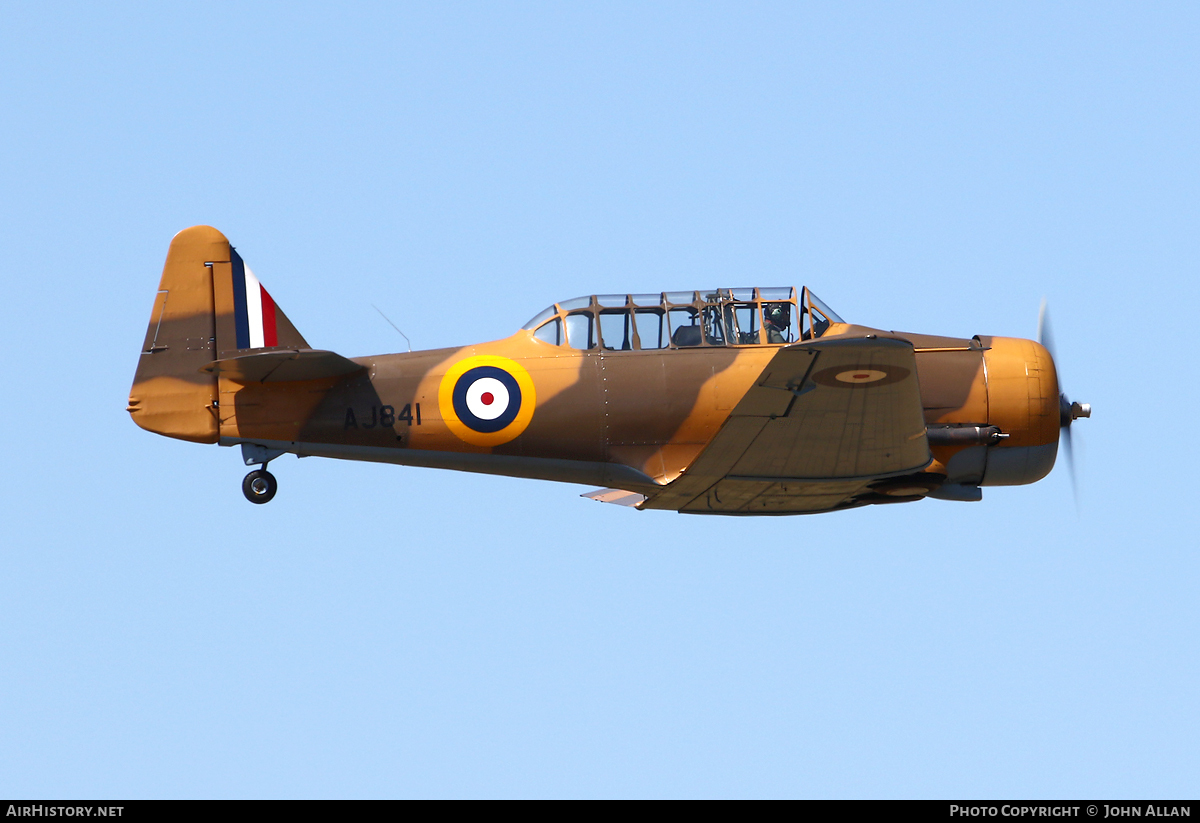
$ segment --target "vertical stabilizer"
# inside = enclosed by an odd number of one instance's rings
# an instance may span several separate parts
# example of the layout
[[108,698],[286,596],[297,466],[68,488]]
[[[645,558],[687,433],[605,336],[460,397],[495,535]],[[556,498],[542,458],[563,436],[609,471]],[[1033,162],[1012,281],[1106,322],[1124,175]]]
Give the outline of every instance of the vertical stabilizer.
[[216,360],[276,349],[305,349],[309,346],[221,232],[209,226],[196,226],[180,232],[171,241],[130,395],[128,410],[138,426],[160,434],[195,442],[216,443],[219,436],[219,377],[201,369]]

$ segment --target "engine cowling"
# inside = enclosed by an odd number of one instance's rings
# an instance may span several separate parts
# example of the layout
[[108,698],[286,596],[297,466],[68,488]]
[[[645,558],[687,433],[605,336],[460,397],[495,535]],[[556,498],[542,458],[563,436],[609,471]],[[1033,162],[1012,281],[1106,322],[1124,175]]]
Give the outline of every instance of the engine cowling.
[[1000,444],[987,448],[980,485],[1016,485],[1032,483],[1046,476],[1053,469],[1058,449],[1060,419],[1058,378],[1053,358],[1043,345],[1028,339],[997,337],[980,337],[984,349],[984,378],[986,382],[988,408],[986,421],[1008,435]]

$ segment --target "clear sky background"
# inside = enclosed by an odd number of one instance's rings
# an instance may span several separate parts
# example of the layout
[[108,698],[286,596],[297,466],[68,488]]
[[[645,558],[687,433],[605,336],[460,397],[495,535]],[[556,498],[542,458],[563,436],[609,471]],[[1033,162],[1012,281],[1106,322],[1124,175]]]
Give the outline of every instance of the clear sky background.
[[[4,292],[0,590],[0,795],[67,797],[514,796],[1195,797],[1200,790],[1200,542],[1195,538],[1200,7],[1193,3],[565,4],[76,4],[6,3],[0,28],[0,281]],[[981,504],[933,501],[794,518],[696,518],[581,500],[579,486],[286,456],[271,464],[281,491],[262,508],[242,499],[239,452],[163,439],[137,429],[123,410],[168,243],[177,230],[202,222],[225,232],[311,344],[350,356],[404,350],[374,302],[422,349],[503,338],[552,301],[595,292],[807,284],[847,320],[877,327],[953,335],[1035,335],[1039,301],[1049,299],[1065,388],[1096,415],[1078,424],[1079,513],[1064,462],[1036,486],[986,489]]]

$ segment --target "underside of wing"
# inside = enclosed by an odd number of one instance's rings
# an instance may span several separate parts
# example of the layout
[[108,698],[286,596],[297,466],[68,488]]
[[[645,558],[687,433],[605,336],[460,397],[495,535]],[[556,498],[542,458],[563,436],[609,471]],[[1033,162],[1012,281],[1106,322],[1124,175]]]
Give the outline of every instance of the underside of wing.
[[871,485],[880,479],[911,474],[925,468],[930,461],[912,343],[893,337],[825,338],[782,348],[733,410],[720,431],[681,476],[643,504],[642,508],[671,509],[689,513],[766,514],[813,513],[856,505],[871,495]]

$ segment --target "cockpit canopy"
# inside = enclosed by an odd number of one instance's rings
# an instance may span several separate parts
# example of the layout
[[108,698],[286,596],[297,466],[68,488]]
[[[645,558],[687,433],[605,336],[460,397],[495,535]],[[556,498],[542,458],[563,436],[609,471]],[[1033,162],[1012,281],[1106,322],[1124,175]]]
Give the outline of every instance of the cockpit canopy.
[[845,322],[805,288],[799,301],[794,287],[748,288],[618,295],[592,295],[555,303],[522,326],[543,342],[575,349],[615,351],[700,347],[783,345],[822,336],[832,324]]

